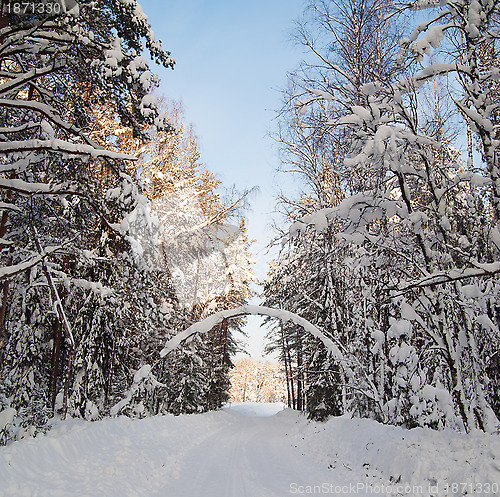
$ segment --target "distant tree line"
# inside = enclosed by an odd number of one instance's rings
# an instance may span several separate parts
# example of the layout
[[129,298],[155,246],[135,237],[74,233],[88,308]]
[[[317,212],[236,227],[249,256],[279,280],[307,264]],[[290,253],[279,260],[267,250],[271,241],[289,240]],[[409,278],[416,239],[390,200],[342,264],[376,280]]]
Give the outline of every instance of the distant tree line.
[[287,402],[287,393],[285,383],[285,377],[282,363],[272,363],[268,361],[257,361],[250,359],[241,359],[234,361],[234,367],[231,371],[230,375],[231,385],[229,402],[266,402],[270,403],[279,402]]

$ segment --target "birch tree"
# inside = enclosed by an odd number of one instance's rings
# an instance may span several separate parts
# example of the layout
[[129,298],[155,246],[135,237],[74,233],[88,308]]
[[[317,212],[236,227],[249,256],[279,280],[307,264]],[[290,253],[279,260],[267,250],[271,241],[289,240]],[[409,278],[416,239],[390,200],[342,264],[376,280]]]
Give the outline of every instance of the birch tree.
[[[379,337],[373,329],[374,346],[390,342],[389,359],[396,368],[396,381],[392,390],[393,399],[387,403],[388,415],[401,419],[415,419],[417,423],[458,423],[467,431],[493,429],[497,421],[487,403],[489,378],[485,374],[490,354],[484,348],[485,339],[498,343],[497,276],[498,270],[498,178],[496,124],[491,118],[497,107],[492,93],[498,69],[495,64],[480,65],[480,54],[486,45],[492,47],[498,43],[494,20],[499,11],[496,2],[483,1],[453,1],[445,3],[415,2],[409,8],[430,9],[427,20],[419,24],[409,37],[400,40],[401,47],[395,66],[405,68],[406,76],[391,82],[375,80],[362,85],[365,104],[349,103],[351,114],[330,120],[330,125],[348,127],[354,136],[349,156],[344,159],[344,166],[379,180],[368,189],[348,198],[337,207],[306,216],[291,229],[300,229],[305,224],[326,225],[330,219],[342,219],[345,223],[338,237],[379,258],[382,253],[391,254],[391,269],[384,287],[390,293],[386,304],[397,306],[389,314],[390,328]],[[458,151],[428,127],[420,112],[422,89],[439,75],[454,79],[452,98],[478,138],[482,153],[482,164],[464,163]],[[446,43],[461,41],[461,50],[452,59]],[[449,58],[441,63],[422,64],[431,53]],[[423,338],[414,343],[415,334]]]

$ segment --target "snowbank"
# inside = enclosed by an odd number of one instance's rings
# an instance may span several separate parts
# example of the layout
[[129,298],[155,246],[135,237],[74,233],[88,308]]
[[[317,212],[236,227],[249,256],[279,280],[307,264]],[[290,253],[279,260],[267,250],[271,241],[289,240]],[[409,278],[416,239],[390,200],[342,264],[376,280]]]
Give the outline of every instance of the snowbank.
[[15,442],[8,446],[0,448],[0,497],[132,497],[157,495],[166,481],[177,478],[181,469],[184,454],[194,446],[225,427],[221,419],[225,413],[218,412],[195,416],[160,416],[139,420],[122,417],[92,422],[70,419],[60,423],[44,436]]
[[383,425],[369,419],[351,419],[347,416],[328,419],[325,423],[310,423],[304,418],[298,421],[291,436],[291,442],[319,463],[330,467],[333,480],[338,476],[341,480],[348,477],[354,482],[372,486],[373,494],[392,495],[439,496],[460,496],[464,495],[485,496],[500,495],[500,436],[481,433],[466,435],[449,430],[440,432],[422,428],[407,430],[397,427]]

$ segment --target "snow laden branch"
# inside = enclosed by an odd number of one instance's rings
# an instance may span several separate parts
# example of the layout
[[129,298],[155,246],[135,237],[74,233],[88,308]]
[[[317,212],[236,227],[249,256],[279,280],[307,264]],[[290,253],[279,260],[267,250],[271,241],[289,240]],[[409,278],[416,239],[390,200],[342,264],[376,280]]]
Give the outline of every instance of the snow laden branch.
[[61,152],[69,154],[96,157],[106,157],[111,159],[128,160],[135,160],[135,158],[129,155],[91,146],[92,145],[71,143],[63,140],[57,139],[41,140],[36,139],[32,140],[4,142],[0,144],[0,153],[6,154],[15,152],[40,151]]
[[456,269],[445,272],[446,271],[439,271],[429,275],[419,280],[407,284],[397,289],[399,293],[390,297],[393,298],[400,296],[416,288],[422,288],[454,282],[472,278],[476,278],[492,276],[500,273],[500,262],[484,263],[483,264],[476,262],[475,267],[471,268]]
[[6,266],[0,268],[0,280],[13,277],[18,274],[23,272],[41,263],[50,255],[56,253],[62,249],[65,246],[63,245],[52,247],[47,247],[41,251],[38,255],[20,263],[14,265]]
[[313,336],[321,341],[336,360],[345,368],[349,369],[347,362],[337,345],[331,339],[327,337],[315,326],[305,319],[289,311],[261,306],[249,305],[244,305],[236,308],[218,312],[192,325],[182,332],[170,339],[160,353],[162,358],[170,353],[186,340],[194,335],[208,332],[225,319],[233,318],[245,315],[257,315],[273,317],[281,320],[285,322],[290,321],[302,327]]

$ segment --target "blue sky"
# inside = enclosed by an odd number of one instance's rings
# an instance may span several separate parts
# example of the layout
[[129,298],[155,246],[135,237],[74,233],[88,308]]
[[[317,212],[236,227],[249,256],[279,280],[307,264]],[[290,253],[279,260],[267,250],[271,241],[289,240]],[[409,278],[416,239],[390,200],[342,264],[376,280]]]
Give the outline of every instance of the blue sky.
[[[240,192],[258,185],[259,191],[250,198],[251,210],[247,213],[249,236],[258,240],[254,247],[255,257],[258,261],[256,272],[259,278],[265,276],[267,255],[265,248],[273,233],[270,228],[278,190],[291,186],[291,181],[276,173],[279,164],[277,147],[269,135],[282,100],[280,90],[286,87],[288,71],[295,69],[303,57],[303,50],[291,40],[295,20],[302,14],[305,0],[255,0],[246,2],[235,0],[139,0],[157,37],[176,59],[175,70],[158,70],[161,80],[160,93],[171,99],[182,100],[186,115],[186,121],[192,123],[199,140],[202,161],[207,169],[217,174],[226,186],[235,185]],[[249,350],[254,357],[259,358],[265,332],[258,328],[263,319],[251,317],[246,331],[251,335]]]

